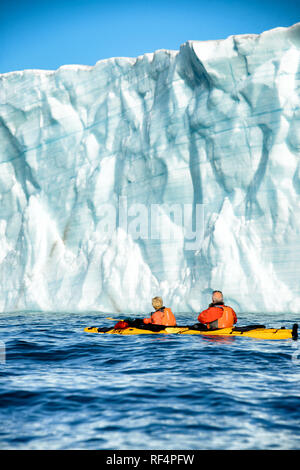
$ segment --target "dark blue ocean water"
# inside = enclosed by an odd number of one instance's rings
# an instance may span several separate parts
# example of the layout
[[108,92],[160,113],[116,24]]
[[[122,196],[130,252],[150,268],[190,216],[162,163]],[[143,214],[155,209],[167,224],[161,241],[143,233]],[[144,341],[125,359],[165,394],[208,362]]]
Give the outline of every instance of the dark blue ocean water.
[[[82,331],[85,326],[109,326],[114,323],[105,319],[107,315],[96,313],[57,313],[23,312],[0,315],[0,449],[7,449],[207,449],[300,449],[300,341],[266,341],[235,337],[225,339],[196,336],[157,335],[125,336],[88,334]],[[246,314],[240,315],[239,324],[263,323],[270,327],[291,326],[293,322],[299,322],[299,317],[287,314],[279,319],[277,315],[264,317]],[[179,324],[195,323],[195,316],[181,314],[176,316]]]

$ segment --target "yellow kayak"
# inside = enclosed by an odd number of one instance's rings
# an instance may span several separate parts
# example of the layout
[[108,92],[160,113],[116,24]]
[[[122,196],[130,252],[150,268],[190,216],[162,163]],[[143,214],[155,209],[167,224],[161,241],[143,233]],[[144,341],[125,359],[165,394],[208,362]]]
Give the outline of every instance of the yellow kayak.
[[298,324],[294,324],[292,329],[286,329],[285,327],[277,328],[267,328],[262,325],[257,325],[242,327],[236,327],[211,330],[206,330],[198,329],[195,325],[191,326],[178,326],[170,327],[150,328],[157,325],[136,327],[134,326],[129,326],[125,328],[109,328],[87,327],[83,330],[88,333],[108,334],[129,335],[154,334],[172,334],[193,335],[216,336],[239,336],[271,340],[293,339],[297,339]]

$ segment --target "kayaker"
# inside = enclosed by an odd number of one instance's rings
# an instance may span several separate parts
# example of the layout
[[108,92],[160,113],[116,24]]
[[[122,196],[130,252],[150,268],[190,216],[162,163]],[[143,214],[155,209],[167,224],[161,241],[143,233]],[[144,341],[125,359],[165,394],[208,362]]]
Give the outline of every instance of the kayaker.
[[201,312],[198,317],[198,321],[203,324],[209,329],[224,328],[228,328],[233,326],[237,321],[237,317],[235,311],[231,307],[224,305],[223,295],[221,291],[213,291],[212,296],[212,302],[207,309]]
[[143,321],[146,324],[152,324],[168,326],[176,326],[176,321],[175,317],[170,308],[167,308],[163,306],[163,301],[161,297],[154,297],[152,300],[152,305],[156,311],[151,313],[151,317],[149,318],[144,318]]

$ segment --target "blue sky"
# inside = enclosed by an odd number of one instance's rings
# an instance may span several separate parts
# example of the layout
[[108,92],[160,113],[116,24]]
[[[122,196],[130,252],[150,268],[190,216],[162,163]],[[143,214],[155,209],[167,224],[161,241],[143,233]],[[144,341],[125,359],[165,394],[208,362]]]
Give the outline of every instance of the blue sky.
[[31,68],[46,69],[55,69],[64,64],[76,64],[93,65],[100,59],[119,56],[135,57],[147,52],[152,52],[158,49],[178,49],[182,43],[188,40],[222,39],[234,34],[260,33],[265,30],[281,26],[289,26],[300,21],[300,0],[254,0],[247,2],[240,0],[153,0],[146,1],[124,0],[0,0],[0,73]]

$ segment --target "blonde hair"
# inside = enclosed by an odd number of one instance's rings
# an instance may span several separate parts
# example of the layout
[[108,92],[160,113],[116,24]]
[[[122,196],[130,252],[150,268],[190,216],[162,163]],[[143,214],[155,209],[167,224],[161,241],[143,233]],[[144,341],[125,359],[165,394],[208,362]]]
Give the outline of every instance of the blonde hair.
[[152,300],[152,304],[154,302],[156,304],[160,304],[160,306],[163,306],[163,301],[161,297],[156,296],[156,298],[155,296]]

